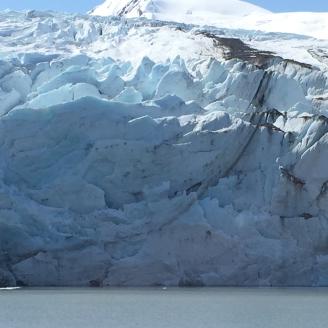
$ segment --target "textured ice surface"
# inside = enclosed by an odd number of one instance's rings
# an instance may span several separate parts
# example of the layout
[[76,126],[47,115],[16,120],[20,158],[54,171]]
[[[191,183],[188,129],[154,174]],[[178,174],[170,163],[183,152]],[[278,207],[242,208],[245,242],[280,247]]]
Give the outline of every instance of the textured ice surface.
[[[327,71],[324,59],[325,41],[320,44],[322,51],[313,57],[308,50],[311,39],[290,35],[215,29],[155,21],[63,15],[51,13],[6,13],[0,15],[0,285],[77,285],[81,286],[124,285],[328,285],[328,173],[327,169],[328,151],[328,102]],[[255,49],[262,45],[266,49],[270,42],[284,44],[295,50],[292,59],[307,59],[302,62]]]

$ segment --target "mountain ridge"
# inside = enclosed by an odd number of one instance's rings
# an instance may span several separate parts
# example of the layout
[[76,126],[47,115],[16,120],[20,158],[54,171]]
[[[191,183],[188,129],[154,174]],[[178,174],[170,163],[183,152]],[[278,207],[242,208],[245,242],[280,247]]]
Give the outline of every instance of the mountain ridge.
[[204,25],[229,28],[238,28],[256,30],[260,30],[266,32],[272,32],[293,33],[310,36],[320,39],[328,39],[328,13],[302,12],[274,13],[245,1],[235,0],[231,1],[225,0],[221,0],[214,3],[210,0],[200,2],[195,0],[188,1],[183,0],[178,3],[171,0],[126,0],[122,1],[114,0],[106,0],[103,4],[99,5],[88,13],[97,16],[123,16],[129,18],[142,16],[147,18],[168,21],[174,21],[184,23],[189,23],[204,26]]
[[135,17],[152,14],[185,14],[190,15],[193,11],[202,12],[210,12],[225,15],[248,15],[252,13],[271,13],[265,9],[241,0],[220,0],[213,3],[213,1],[207,0],[201,2],[193,0],[189,1],[183,0],[178,2],[171,0],[127,0],[123,1],[111,0],[106,0],[104,3],[94,8],[91,13],[95,15],[106,16],[110,15],[119,16]]

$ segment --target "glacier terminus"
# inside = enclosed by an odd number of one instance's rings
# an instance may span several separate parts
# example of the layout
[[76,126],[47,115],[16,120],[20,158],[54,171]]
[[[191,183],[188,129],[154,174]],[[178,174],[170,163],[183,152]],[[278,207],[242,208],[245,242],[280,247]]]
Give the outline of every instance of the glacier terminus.
[[[179,14],[190,16],[190,21],[173,20],[168,1],[138,1],[104,2],[111,12],[100,12],[105,7],[98,7],[90,14],[83,15],[33,11],[20,12],[0,11],[0,286],[312,286],[328,286],[328,41],[319,35],[275,32],[238,26],[205,24],[196,17],[202,17],[203,7],[183,8]],[[223,0],[211,11],[227,17],[239,15],[244,23],[252,15],[271,15],[269,11],[236,0],[226,13]]]

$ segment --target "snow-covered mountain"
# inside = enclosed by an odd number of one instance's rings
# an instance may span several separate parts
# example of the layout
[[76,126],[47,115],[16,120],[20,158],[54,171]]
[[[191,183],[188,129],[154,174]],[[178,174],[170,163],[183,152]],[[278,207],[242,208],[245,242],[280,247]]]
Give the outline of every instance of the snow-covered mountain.
[[235,0],[206,0],[202,1],[196,0],[123,0],[106,0],[104,3],[93,9],[90,13],[94,15],[106,16],[115,15],[130,17],[137,17],[141,16],[155,19],[197,24],[204,25],[211,25],[219,27],[232,28],[255,29],[270,32],[279,32],[294,33],[312,36],[317,38],[328,39],[328,13],[273,13],[260,7],[254,5],[245,1]]
[[13,285],[43,286],[210,285],[278,286],[295,285],[328,286],[328,171],[328,42],[298,35],[201,26],[139,18],[68,15],[33,11],[22,13],[0,11],[0,286]]
[[205,15],[208,14],[216,14],[240,16],[248,15],[254,13],[261,14],[270,13],[267,10],[246,2],[238,0],[221,0],[217,1],[207,0],[202,1],[196,0],[126,0],[106,0],[104,3],[96,7],[91,14],[103,16],[117,15],[129,17],[149,16],[153,17],[158,17],[161,15],[166,15],[174,18],[181,15],[190,15],[202,13]]

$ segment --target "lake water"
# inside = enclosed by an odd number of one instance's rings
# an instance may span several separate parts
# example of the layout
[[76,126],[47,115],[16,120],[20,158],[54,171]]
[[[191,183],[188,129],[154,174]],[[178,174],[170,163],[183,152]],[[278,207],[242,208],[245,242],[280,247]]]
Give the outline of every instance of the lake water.
[[0,328],[133,328],[221,328],[314,328],[328,328],[328,289],[237,289],[233,288],[193,289],[162,289],[34,289],[0,290]]

